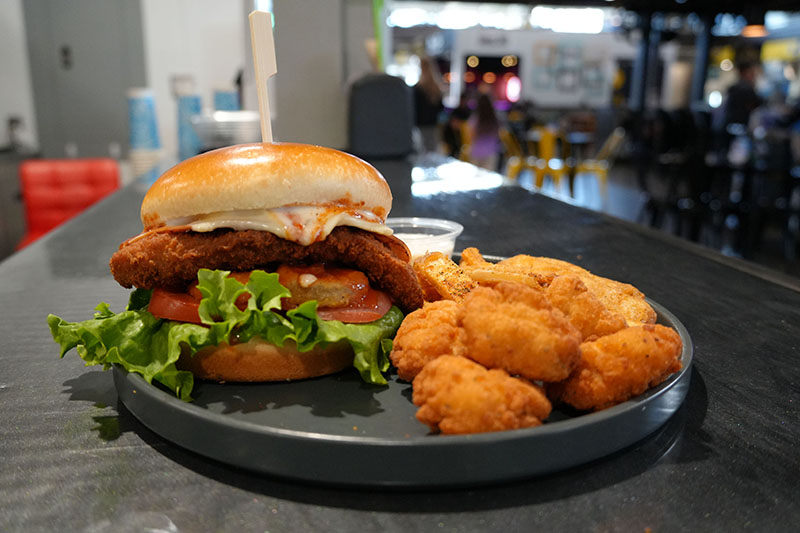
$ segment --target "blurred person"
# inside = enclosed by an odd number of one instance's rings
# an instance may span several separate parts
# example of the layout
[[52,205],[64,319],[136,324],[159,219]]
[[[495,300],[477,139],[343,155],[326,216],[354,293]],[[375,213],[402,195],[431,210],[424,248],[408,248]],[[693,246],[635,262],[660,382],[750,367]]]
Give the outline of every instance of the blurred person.
[[426,152],[437,152],[439,148],[439,135],[438,128],[439,116],[444,107],[442,102],[443,96],[443,86],[437,65],[431,57],[424,57],[421,62],[421,70],[419,82],[413,87],[415,110],[415,123],[421,135],[422,149]]
[[749,134],[750,119],[753,112],[764,103],[758,94],[755,87],[759,69],[757,63],[743,62],[738,65],[739,80],[729,88],[724,104],[724,129],[722,133],[723,143],[723,151],[728,162],[738,167],[746,165],[752,160],[752,140]]
[[469,121],[471,144],[470,152],[472,162],[477,165],[493,171],[497,170],[500,149],[501,145],[499,137],[500,123],[492,101],[488,94],[484,93],[478,97],[475,113]]
[[732,124],[748,125],[751,113],[762,104],[762,100],[756,92],[755,84],[758,73],[758,65],[754,63],[744,62],[738,66],[739,74],[739,80],[728,89],[727,96],[725,103],[725,124],[726,128]]
[[462,132],[470,117],[471,113],[469,93],[465,92],[461,94],[459,105],[451,111],[443,128],[442,139],[445,146],[447,155],[456,158],[460,157],[463,144]]

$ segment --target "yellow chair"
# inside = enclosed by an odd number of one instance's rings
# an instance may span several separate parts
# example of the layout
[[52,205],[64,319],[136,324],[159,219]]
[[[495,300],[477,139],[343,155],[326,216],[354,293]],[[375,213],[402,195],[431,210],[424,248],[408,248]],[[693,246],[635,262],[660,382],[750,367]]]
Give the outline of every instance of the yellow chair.
[[547,127],[538,127],[533,130],[533,134],[534,140],[529,141],[529,145],[534,156],[534,164],[531,166],[534,174],[536,188],[541,188],[544,182],[545,177],[549,176],[553,182],[556,188],[559,188],[563,176],[567,173],[567,169],[565,161],[560,155],[560,150],[559,145],[564,145],[564,140],[557,130]]
[[603,197],[607,196],[607,188],[608,170],[622,147],[625,136],[625,130],[621,127],[616,127],[605,141],[594,158],[579,162],[576,167],[576,174],[593,174],[597,179]]
[[499,136],[505,151],[506,156],[505,171],[506,176],[511,179],[516,179],[522,171],[526,169],[527,165],[526,157],[519,142],[512,132],[505,128],[501,128],[499,132]]

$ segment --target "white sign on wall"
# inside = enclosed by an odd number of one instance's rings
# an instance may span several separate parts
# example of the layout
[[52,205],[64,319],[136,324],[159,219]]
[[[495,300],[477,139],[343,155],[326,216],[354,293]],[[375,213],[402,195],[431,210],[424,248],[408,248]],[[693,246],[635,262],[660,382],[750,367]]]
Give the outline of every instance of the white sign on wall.
[[[522,82],[522,99],[533,101],[537,107],[587,107],[596,108],[610,105],[613,80],[617,58],[630,56],[633,48],[610,34],[575,34],[536,30],[502,31],[479,28],[473,28],[457,32],[452,53],[452,77],[460,80],[464,73],[464,61],[469,55],[486,56],[501,56],[512,54],[519,57],[519,75]],[[451,100],[457,101],[461,84],[454,84],[451,88]]]
[[590,40],[584,36],[565,34],[552,34],[538,36],[532,40],[530,56],[525,61],[528,73],[523,79],[523,94],[539,105],[559,107],[599,107],[608,106],[610,101],[614,68],[613,59],[609,47],[599,36],[591,36]]

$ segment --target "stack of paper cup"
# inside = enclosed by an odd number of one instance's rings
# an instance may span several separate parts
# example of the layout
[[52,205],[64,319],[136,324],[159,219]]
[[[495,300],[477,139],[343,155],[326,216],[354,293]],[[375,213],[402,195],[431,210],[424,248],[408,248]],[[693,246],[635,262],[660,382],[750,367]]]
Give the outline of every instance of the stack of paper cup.
[[240,104],[238,92],[235,88],[216,88],[213,95],[214,105],[214,109],[218,111],[240,111]]
[[183,160],[198,154],[202,147],[201,142],[196,132],[192,126],[191,118],[200,114],[202,104],[200,95],[180,95],[177,102],[178,108],[178,130],[179,160]]
[[130,151],[129,156],[133,175],[137,178],[150,179],[157,169],[162,156],[162,148],[158,131],[155,108],[155,103],[152,90],[148,88],[133,88],[128,90],[129,132]]

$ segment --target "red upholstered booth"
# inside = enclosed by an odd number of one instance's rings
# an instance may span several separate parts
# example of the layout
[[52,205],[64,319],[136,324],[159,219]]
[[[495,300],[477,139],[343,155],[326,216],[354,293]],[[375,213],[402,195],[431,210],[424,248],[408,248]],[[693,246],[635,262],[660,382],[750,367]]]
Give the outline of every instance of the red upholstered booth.
[[20,165],[20,174],[22,197],[24,205],[27,229],[23,238],[17,246],[18,251],[60,224],[73,217],[88,207],[120,187],[119,166],[115,160],[107,158],[92,158],[90,159],[39,159],[27,160]]

